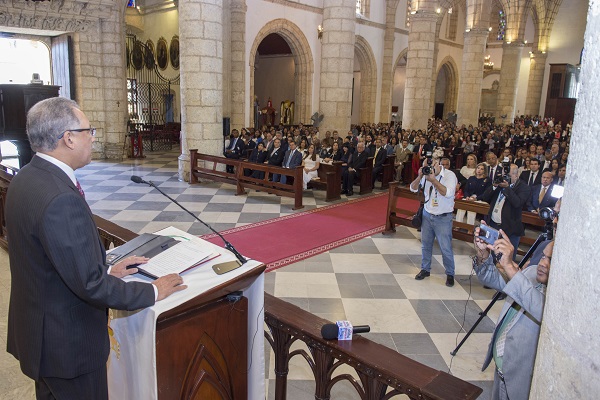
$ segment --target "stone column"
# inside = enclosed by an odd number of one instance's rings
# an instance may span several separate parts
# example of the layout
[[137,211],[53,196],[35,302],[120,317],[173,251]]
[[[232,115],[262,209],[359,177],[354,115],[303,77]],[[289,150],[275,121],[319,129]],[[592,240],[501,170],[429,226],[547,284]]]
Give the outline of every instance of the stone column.
[[551,266],[550,276],[530,396],[532,400],[559,399],[597,399],[600,392],[599,370],[600,366],[600,319],[598,315],[600,308],[598,304],[600,272],[596,262],[600,256],[600,249],[596,227],[600,224],[597,195],[591,195],[600,189],[600,185],[596,174],[590,172],[590,166],[595,164],[600,150],[598,111],[600,107],[600,77],[595,66],[600,65],[600,44],[597,39],[600,33],[600,0],[590,0],[584,44],[585,50],[581,68],[582,87],[577,102],[566,180],[565,195],[562,201],[560,217]]
[[107,158],[121,161],[124,155],[124,140],[126,135],[128,114],[127,109],[126,79],[125,60],[124,54],[125,50],[125,30],[124,13],[113,13],[109,19],[101,19],[87,30],[74,35],[75,54],[76,100],[90,120],[91,124],[97,127],[97,133],[96,140],[93,145],[93,159]]
[[393,57],[395,34],[395,17],[398,1],[388,1],[386,8],[386,26],[384,36],[383,63],[382,66],[382,84],[379,122],[387,123],[387,122],[391,121],[391,108],[393,81],[393,77],[395,68]]
[[231,61],[231,104],[230,108],[231,112],[231,126],[239,129],[245,125],[246,98],[245,93],[245,67],[246,69],[245,46],[246,13],[247,9],[245,0],[231,0]]
[[[499,84],[498,93],[496,119],[497,123],[502,122],[506,124],[510,124],[514,121],[518,85],[520,69],[521,59],[524,46],[523,42],[503,43],[503,52],[501,64],[500,80]],[[506,115],[506,118],[502,119],[502,115]]]
[[435,72],[434,62],[435,58],[436,26],[439,15],[434,11],[419,10],[416,14],[411,15],[411,19],[408,42],[409,46],[407,55],[406,78],[402,125],[404,129],[426,129],[429,116],[432,96],[432,78]]
[[525,115],[538,115],[542,96],[542,89],[547,56],[547,53],[535,50],[530,58],[530,69],[526,100]]
[[222,22],[223,10],[221,1],[201,0],[179,0],[179,7],[181,99],[182,124],[182,153],[179,158],[179,180],[189,180],[189,149],[197,149],[201,152],[213,155],[222,155],[223,139],[222,131],[223,103],[223,84],[222,80],[223,70],[222,38],[223,34]]
[[350,129],[354,54],[355,34],[355,24],[356,2],[352,0],[324,0],[323,27],[324,31],[322,41],[320,82],[320,111],[325,115],[320,127],[320,131],[335,130],[346,132]]
[[461,73],[459,84],[457,111],[458,116],[457,123],[458,126],[472,124],[477,127],[478,122],[482,87],[483,73],[483,62],[487,39],[489,32],[487,29],[473,29],[469,32],[465,32],[464,37],[464,43]]

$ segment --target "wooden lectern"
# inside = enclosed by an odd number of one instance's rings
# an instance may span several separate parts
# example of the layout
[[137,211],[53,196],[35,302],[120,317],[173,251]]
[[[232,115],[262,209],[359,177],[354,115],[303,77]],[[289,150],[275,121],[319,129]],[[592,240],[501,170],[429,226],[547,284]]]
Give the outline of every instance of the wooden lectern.
[[236,399],[247,399],[247,334],[248,298],[232,303],[223,296],[248,286],[259,275],[264,272],[265,266],[261,265],[228,283],[201,295],[161,315],[158,319],[156,329],[156,355],[158,394],[160,400],[175,399],[189,400]]

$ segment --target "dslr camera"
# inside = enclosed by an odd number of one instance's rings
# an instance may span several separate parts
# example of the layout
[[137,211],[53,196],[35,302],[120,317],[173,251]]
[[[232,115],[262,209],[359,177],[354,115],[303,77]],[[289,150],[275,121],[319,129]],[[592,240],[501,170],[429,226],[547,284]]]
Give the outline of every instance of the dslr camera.
[[425,164],[422,168],[422,171],[423,175],[428,175],[432,173],[433,171],[432,165],[433,163],[432,152],[427,152],[426,155],[426,160]]
[[501,173],[495,175],[493,183],[495,184],[499,184],[506,181],[506,182],[510,182],[510,164],[511,166],[510,160],[506,157],[505,157],[502,162],[501,167]]

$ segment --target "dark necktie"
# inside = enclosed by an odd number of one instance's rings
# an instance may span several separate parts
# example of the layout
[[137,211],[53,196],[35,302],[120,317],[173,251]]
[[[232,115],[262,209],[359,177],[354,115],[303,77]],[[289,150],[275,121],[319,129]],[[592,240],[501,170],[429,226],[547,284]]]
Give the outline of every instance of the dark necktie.
[[76,182],[76,186],[81,196],[85,199],[85,194],[78,180]]

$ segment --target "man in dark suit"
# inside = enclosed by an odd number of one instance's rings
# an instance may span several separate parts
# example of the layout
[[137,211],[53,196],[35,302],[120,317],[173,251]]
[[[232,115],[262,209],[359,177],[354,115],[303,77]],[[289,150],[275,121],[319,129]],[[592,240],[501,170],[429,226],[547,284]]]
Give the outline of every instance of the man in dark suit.
[[266,161],[264,162],[270,165],[279,166],[281,166],[282,165],[283,159],[285,153],[281,148],[281,143],[280,139],[275,138],[274,140],[273,148],[270,153],[269,151]]
[[374,159],[373,160],[372,181],[372,185],[373,189],[376,181],[378,173],[382,171],[384,163],[387,157],[387,153],[382,145],[381,139],[377,138],[375,141],[375,150],[373,155]]
[[108,396],[106,366],[109,353],[109,339],[107,329],[107,308],[134,310],[150,306],[176,291],[184,289],[182,278],[174,274],[156,280],[151,284],[136,282],[126,283],[118,278],[137,272],[136,268],[127,270],[127,266],[147,262],[145,257],[131,257],[107,270],[106,254],[82,190],[73,171],[90,163],[95,130],[75,102],[58,97],[38,102],[29,112],[27,118],[27,133],[32,149],[38,153],[12,180],[6,200],[7,217],[6,224],[10,240],[11,296],[9,305],[7,350],[19,360],[22,372],[34,380],[37,399],[91,399],[106,400]]
[[[264,146],[264,142],[259,142],[255,148],[253,149],[248,161],[252,163],[263,164],[267,158],[268,154]],[[248,169],[244,169],[244,175],[247,176],[253,175],[251,176],[258,179],[264,178],[264,172],[256,170]]]
[[541,183],[540,163],[537,158],[532,158],[530,161],[530,171],[523,171],[520,176],[519,179],[525,182],[528,186],[532,187],[536,185]]
[[517,249],[520,239],[524,234],[524,227],[522,223],[522,211],[524,207],[531,195],[531,188],[518,178],[518,168],[515,164],[511,164],[510,169],[510,182],[504,181],[498,184],[494,184],[487,189],[478,199],[485,201],[490,204],[489,212],[485,219],[486,223],[495,229],[503,229],[515,249]]
[[[282,165],[282,167],[286,168],[293,169],[302,164],[302,153],[296,149],[296,144],[294,140],[289,140],[288,145],[289,143],[289,149],[286,151]],[[285,175],[274,174],[273,180],[276,181],[278,180],[276,177],[280,177],[279,178],[279,182],[284,184],[287,183],[287,176]]]
[[421,167],[423,163],[423,160],[428,156],[426,155],[434,150],[431,145],[427,143],[427,138],[424,136],[420,136],[419,140],[419,144],[413,147],[413,152],[417,155],[412,159],[417,161],[414,163],[418,164],[417,169]]
[[351,159],[348,163],[348,168],[343,172],[342,177],[342,194],[346,194],[349,196],[353,196],[353,186],[356,178],[360,174],[359,170],[365,167],[367,160],[369,156],[367,151],[365,149],[365,145],[363,142],[359,142],[357,146],[356,151],[351,155]]
[[547,171],[542,174],[541,184],[535,185],[532,189],[532,193],[529,200],[527,204],[527,210],[538,213],[541,208],[549,207],[553,208],[557,202],[557,198],[552,197],[551,195],[554,185],[552,182],[553,180],[553,174]]
[[[237,129],[233,129],[231,133],[230,143],[226,149],[224,154],[226,158],[234,159],[238,159],[242,157],[245,147],[243,140],[239,136],[239,132]],[[234,172],[233,166],[226,166],[226,171],[230,173]]]

